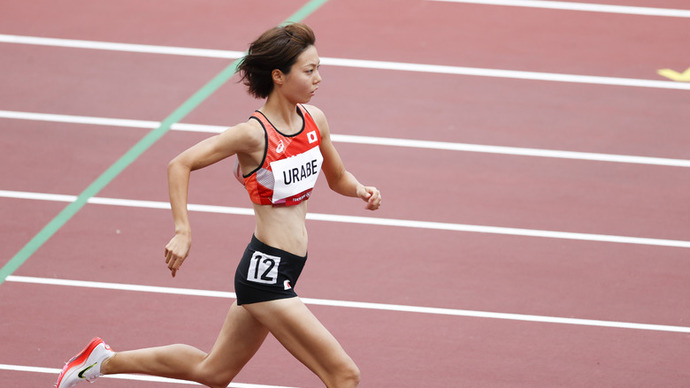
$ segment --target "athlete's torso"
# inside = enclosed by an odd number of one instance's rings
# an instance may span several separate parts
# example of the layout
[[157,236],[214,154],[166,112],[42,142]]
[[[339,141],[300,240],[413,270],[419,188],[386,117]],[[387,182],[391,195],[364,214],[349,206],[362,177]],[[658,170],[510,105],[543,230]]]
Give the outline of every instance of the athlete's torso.
[[302,105],[297,105],[298,113],[303,117],[303,128],[294,135],[285,135],[275,128],[263,113],[256,111],[250,118],[258,121],[264,129],[265,137],[265,145],[263,161],[256,169],[246,175],[241,175],[236,168],[236,175],[246,188],[253,203],[261,205],[286,206],[296,205],[308,199],[314,187],[323,162],[319,147],[321,143],[321,135],[317,126],[310,114]]

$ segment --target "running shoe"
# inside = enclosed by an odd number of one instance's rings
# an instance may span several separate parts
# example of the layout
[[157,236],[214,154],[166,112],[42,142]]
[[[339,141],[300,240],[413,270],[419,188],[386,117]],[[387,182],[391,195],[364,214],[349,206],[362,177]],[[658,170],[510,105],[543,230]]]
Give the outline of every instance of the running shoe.
[[63,368],[57,380],[56,388],[70,388],[82,381],[92,382],[102,375],[100,372],[102,362],[111,357],[114,353],[108,345],[100,338],[96,337],[78,354],[69,361]]

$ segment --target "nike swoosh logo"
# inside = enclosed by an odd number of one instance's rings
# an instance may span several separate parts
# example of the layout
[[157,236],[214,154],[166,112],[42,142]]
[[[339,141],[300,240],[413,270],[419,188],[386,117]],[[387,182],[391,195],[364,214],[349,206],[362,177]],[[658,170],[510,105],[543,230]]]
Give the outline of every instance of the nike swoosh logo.
[[85,373],[92,368],[98,364],[97,362],[93,364],[80,371],[78,375],[78,378],[83,379],[85,379],[84,374]]

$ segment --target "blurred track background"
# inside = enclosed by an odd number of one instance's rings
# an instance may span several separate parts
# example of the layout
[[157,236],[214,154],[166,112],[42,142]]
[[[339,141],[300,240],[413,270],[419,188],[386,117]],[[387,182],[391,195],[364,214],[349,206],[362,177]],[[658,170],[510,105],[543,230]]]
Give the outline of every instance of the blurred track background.
[[[297,291],[359,364],[363,387],[687,387],[690,383],[690,259],[690,209],[687,198],[690,187],[690,84],[681,80],[689,65],[690,5],[680,0],[609,0],[606,7],[594,2],[510,1],[332,0],[319,2],[303,18],[316,31],[324,81],[312,103],[325,111],[345,165],[364,183],[379,186],[385,201],[379,212],[366,212],[360,202],[335,195],[321,179],[309,205],[310,257]],[[209,350],[232,301],[232,273],[254,227],[248,199],[232,176],[230,160],[193,174],[190,196],[195,244],[183,270],[173,280],[164,264],[163,247],[173,233],[167,202],[166,165],[173,156],[207,136],[244,120],[262,103],[249,97],[237,78],[214,82],[260,33],[294,15],[307,1],[133,0],[33,0],[0,3],[0,212],[0,387],[50,387],[63,363],[97,334],[118,350],[180,342]],[[321,383],[271,338],[230,386],[318,387]],[[123,376],[98,380],[98,387],[168,387],[178,382]],[[157,128],[161,135],[137,153],[131,149]],[[197,96],[209,83],[216,89],[206,97]],[[89,200],[70,213],[65,208]],[[678,74],[677,82],[660,74]]]

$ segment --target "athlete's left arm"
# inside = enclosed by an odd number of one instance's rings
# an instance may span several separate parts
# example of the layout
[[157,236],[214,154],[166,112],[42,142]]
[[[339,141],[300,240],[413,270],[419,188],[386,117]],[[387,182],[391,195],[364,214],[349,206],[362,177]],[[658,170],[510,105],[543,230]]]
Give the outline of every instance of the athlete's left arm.
[[363,185],[357,180],[353,174],[346,170],[341,158],[331,140],[329,127],[325,116],[323,112],[314,106],[307,106],[308,110],[314,119],[318,127],[321,134],[321,141],[320,150],[324,159],[322,169],[327,180],[329,187],[334,191],[342,195],[354,197],[358,197],[367,202],[366,208],[370,210],[375,210],[379,208],[381,204],[381,196],[380,192],[376,187]]

